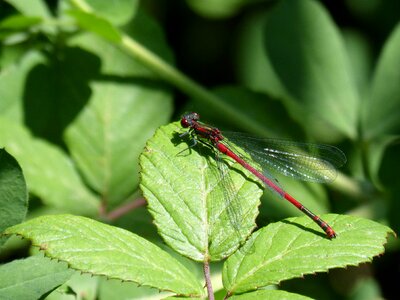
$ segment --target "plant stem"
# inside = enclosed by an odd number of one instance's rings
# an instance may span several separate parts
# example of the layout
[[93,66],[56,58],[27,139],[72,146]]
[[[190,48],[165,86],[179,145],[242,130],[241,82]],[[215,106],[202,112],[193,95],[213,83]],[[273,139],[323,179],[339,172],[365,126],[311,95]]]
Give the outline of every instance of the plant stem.
[[85,12],[91,12],[91,8],[85,1],[79,0],[72,0],[72,2],[76,7],[80,7],[78,8]]
[[372,185],[365,182],[364,183],[348,176],[344,173],[338,172],[337,178],[332,183],[328,183],[330,187],[350,196],[355,199],[362,201],[366,199],[371,195],[376,193],[376,192]]
[[205,279],[206,289],[207,287],[208,299],[210,300],[214,300],[214,295],[211,280],[210,274],[210,270],[209,261],[204,261],[203,268],[204,275]]
[[240,110],[230,104],[223,101],[222,99],[194,81],[165,61],[127,35],[122,34],[122,38],[121,47],[138,60],[140,61],[164,80],[170,83],[195,100],[199,100],[204,104],[214,109],[222,112],[228,118],[238,120],[246,129],[261,135],[265,136],[269,134],[265,128],[256,121],[245,114]]
[[144,206],[147,204],[146,200],[143,198],[138,198],[123,205],[108,213],[105,217],[106,219],[110,221],[115,220],[135,209],[139,207]]
[[[130,55],[142,63],[151,70],[158,76],[164,80],[170,83],[195,100],[200,101],[211,109],[214,109],[224,114],[226,118],[234,119],[245,129],[259,135],[266,137],[272,133],[262,125],[246,114],[241,110],[223,100],[184,74],[167,62],[126,34],[120,31],[115,27],[113,28],[120,32],[121,40],[115,44],[123,49]],[[73,5],[83,11],[89,13],[91,12],[91,7],[81,0],[71,0]]]

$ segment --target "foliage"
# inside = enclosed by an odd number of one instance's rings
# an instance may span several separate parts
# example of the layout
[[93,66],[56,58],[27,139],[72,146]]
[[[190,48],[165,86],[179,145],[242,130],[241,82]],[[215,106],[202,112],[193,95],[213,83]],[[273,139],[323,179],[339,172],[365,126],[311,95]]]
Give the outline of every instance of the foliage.
[[[212,278],[217,297],[272,299],[291,299],[332,294],[329,298],[369,293],[368,297],[382,297],[377,279],[369,276],[376,289],[355,284],[363,280],[356,276],[349,281],[356,282],[346,291],[322,284],[317,292],[301,289],[277,290],[276,285],[310,274],[371,262],[373,257],[383,253],[388,234],[399,228],[399,184],[396,169],[400,123],[400,29],[399,16],[392,17],[373,58],[370,43],[360,31],[341,29],[325,5],[314,0],[250,1],[186,1],[186,5],[176,3],[163,6],[159,1],[39,0],[8,0],[0,4],[0,148],[0,188],[0,224],[1,236],[0,298],[17,299],[79,297],[83,292],[90,299],[136,297],[205,297],[204,280],[211,287],[206,269],[212,260]],[[347,153],[349,164],[327,190],[316,184],[295,182],[279,177],[280,184],[314,212],[330,212],[329,203],[338,214],[323,215],[339,235],[329,241],[309,218],[297,217],[269,223],[299,213],[288,203],[278,201],[263,191],[255,177],[229,159],[223,159],[231,186],[238,193],[232,201],[226,195],[226,183],[215,170],[218,163],[209,148],[201,145],[188,149],[191,142],[180,136],[183,130],[176,121],[160,128],[188,108],[195,109],[206,119],[222,127],[250,132],[259,136],[308,140],[336,144]],[[164,35],[170,33],[159,12],[179,13],[180,8],[191,13],[180,20],[189,27],[178,32],[181,41],[188,41],[183,52],[168,46]],[[214,81],[209,91],[173,65],[175,60],[188,74],[193,66],[206,69],[204,83],[221,69],[223,74],[235,74]],[[370,7],[349,0],[347,9],[357,18],[367,17]],[[210,28],[214,18],[229,25],[232,19],[241,22],[233,31],[229,26],[222,36]],[[209,54],[230,38],[229,55],[218,56],[221,63],[212,63]],[[12,235],[19,235],[29,240],[45,254],[17,255],[28,246]],[[174,101],[173,87],[190,99],[186,106]],[[398,256],[398,241],[392,239],[388,249]],[[29,221],[24,222],[30,193]],[[88,278],[72,270],[101,276]],[[215,82],[232,82],[217,87]],[[194,65],[187,67],[184,63],[190,60]],[[201,263],[206,274],[201,277]]]

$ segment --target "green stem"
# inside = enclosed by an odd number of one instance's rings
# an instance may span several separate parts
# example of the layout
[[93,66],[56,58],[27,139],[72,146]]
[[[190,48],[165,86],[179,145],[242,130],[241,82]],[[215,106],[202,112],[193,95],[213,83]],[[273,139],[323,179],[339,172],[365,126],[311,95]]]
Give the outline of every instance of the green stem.
[[361,182],[354,179],[348,176],[343,173],[338,173],[337,178],[333,182],[329,184],[332,188],[350,196],[355,199],[362,201],[368,198],[370,194],[372,194],[374,190],[373,187],[366,182]]
[[268,130],[232,105],[223,101],[222,99],[194,81],[178,70],[147,49],[130,37],[123,34],[121,46],[123,48],[134,57],[156,73],[159,77],[173,85],[192,98],[201,102],[206,105],[211,109],[218,110],[223,114],[225,118],[230,118],[236,121],[248,130],[261,135],[268,136]]
[[75,6],[79,8],[81,10],[88,13],[92,12],[92,10],[90,6],[91,5],[89,5],[83,0],[71,0],[71,3]]
[[[225,118],[229,118],[236,121],[244,130],[266,137],[272,133],[269,130],[239,109],[220,98],[199,84],[194,81],[171,65],[126,34],[120,31],[121,40],[115,44],[120,47],[151,70],[162,79],[176,87],[194,100],[200,101],[210,109],[219,111]],[[91,13],[91,9],[84,0],[71,0],[72,4],[79,9],[87,13]]]

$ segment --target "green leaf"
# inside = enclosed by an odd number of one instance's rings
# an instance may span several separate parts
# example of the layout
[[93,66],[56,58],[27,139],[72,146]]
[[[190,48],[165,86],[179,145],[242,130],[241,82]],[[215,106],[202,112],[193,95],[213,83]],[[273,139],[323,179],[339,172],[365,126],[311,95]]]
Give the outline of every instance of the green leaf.
[[[100,63],[99,58],[94,55],[76,47],[59,47],[57,56],[54,52],[54,58],[43,58],[43,61],[31,69],[22,90],[24,91],[23,100],[21,106],[24,110],[24,123],[35,136],[39,136],[57,144],[62,144],[62,135],[65,129],[76,117],[83,109],[89,100],[91,93],[89,82],[99,76]],[[43,86],[43,82],[48,83]]]
[[304,122],[304,114],[311,114],[313,118],[307,118],[308,126],[313,129],[313,119],[325,122],[334,129],[351,138],[355,138],[357,134],[357,120],[359,101],[355,81],[349,69],[348,57],[340,35],[332,20],[319,2],[308,0],[288,0],[280,2],[268,18],[266,25],[265,40],[268,56],[281,82],[289,94],[297,104],[298,113],[296,118]]
[[389,228],[373,221],[352,216],[336,215],[326,215],[322,217],[334,228],[338,235],[336,239],[330,240],[326,238],[319,228],[310,218],[304,217],[292,218],[276,223],[271,224],[255,232],[240,251],[231,256],[226,262],[223,269],[223,282],[226,289],[231,293],[235,294],[254,290],[267,285],[276,284],[284,280],[300,277],[306,274],[313,274],[317,272],[325,272],[333,268],[342,268],[350,265],[355,266],[361,263],[372,261],[373,257],[383,253],[387,235],[394,232]]
[[93,215],[97,213],[99,202],[90,192],[83,183],[71,161],[60,149],[53,145],[40,139],[34,138],[22,127],[8,120],[0,118],[0,147],[6,147],[10,153],[16,157],[20,163],[24,171],[30,192],[40,197],[44,203],[72,212],[84,214]]
[[400,134],[400,86],[398,83],[400,80],[400,54],[398,50],[400,46],[400,23],[395,29],[389,38],[384,47],[374,74],[370,91],[367,101],[363,102],[363,110],[362,121],[364,135],[366,139],[372,139],[377,137],[382,134]]
[[134,15],[137,10],[139,2],[138,0],[119,0],[115,1],[93,0],[84,0],[91,8],[95,14],[106,19],[113,24],[118,25],[122,25],[127,23]]
[[157,127],[169,119],[172,108],[170,94],[158,86],[150,83],[146,86],[139,82],[137,84],[103,83],[92,83],[92,96],[90,102],[76,119],[67,129],[65,134],[66,142],[74,159],[90,184],[109,204],[114,205],[122,202],[132,193],[139,182],[137,175],[138,171],[138,156],[142,152],[145,142],[151,135]]
[[246,86],[256,91],[263,92],[277,98],[282,98],[286,96],[286,91],[275,72],[272,66],[269,58],[265,53],[264,34],[263,28],[267,19],[269,14],[264,11],[259,11],[247,17],[239,27],[239,40],[235,48],[237,52],[236,66],[238,75],[241,82]]
[[231,16],[237,13],[240,9],[249,0],[205,0],[201,1],[193,0],[186,0],[187,4],[197,13],[205,17],[210,18],[226,18]]
[[8,235],[15,234],[31,240],[34,246],[38,246],[44,251],[46,256],[67,262],[71,268],[96,275],[103,275],[109,278],[135,282],[141,285],[146,285],[184,295],[200,295],[204,292],[201,284],[189,271],[167,253],[148,241],[126,230],[101,223],[88,218],[69,215],[53,215],[40,217],[7,229],[4,233]]
[[400,210],[400,178],[397,173],[397,166],[399,162],[400,145],[398,137],[396,142],[389,144],[385,144],[385,151],[380,153],[379,167],[380,165],[379,174],[380,182],[381,186],[384,186],[386,195],[390,195],[390,197],[384,201],[380,201],[379,204],[383,203],[388,206],[383,210],[374,210],[375,216],[382,217],[382,212],[386,213],[385,214],[385,218],[387,218],[390,225],[396,232],[400,232],[400,219],[398,213]]
[[[164,29],[153,17],[149,15],[143,10],[139,10],[132,21],[124,27],[124,32],[140,44],[161,58],[169,64],[173,65],[173,54],[165,35]],[[136,69],[131,71],[136,74],[138,73],[137,69],[146,68],[147,72],[150,73],[154,77],[159,78],[157,72],[154,75],[154,71],[150,72],[148,66],[143,65],[143,60],[140,60],[135,57],[131,51],[129,57],[131,61],[135,61],[136,65]]]
[[[91,93],[89,102],[74,120],[67,128],[64,135],[65,141],[73,157],[86,180],[112,207],[125,200],[136,189],[139,182],[138,173],[138,158],[147,140],[158,126],[167,122],[172,112],[172,99],[171,90],[156,79],[155,75],[134,59],[121,50],[93,34],[83,34],[69,41],[70,45],[81,49],[99,58],[101,62],[101,73],[112,75],[108,80],[97,80],[91,83]],[[159,29],[153,21],[142,14],[138,14],[133,23],[147,28],[147,31],[136,29],[131,33],[138,38],[158,49],[163,56],[170,56],[170,52],[160,34]],[[146,39],[146,34],[154,36]]]
[[[351,298],[356,300],[357,299],[379,299],[383,298],[381,287],[378,281],[372,277],[368,277],[361,280],[354,286],[354,287],[351,293]],[[347,277],[342,279],[347,280]]]
[[266,300],[276,300],[304,300],[311,299],[311,298],[297,294],[291,293],[285,291],[279,290],[259,290],[255,291],[239,295],[235,295],[229,298],[229,299],[236,300],[251,300],[255,299]]
[[[24,117],[23,102],[25,87],[25,82],[31,70],[39,63],[43,62],[44,58],[40,53],[34,50],[28,50],[30,51],[25,51],[21,58],[15,59],[9,64],[1,69],[0,76],[0,114],[9,118],[14,121],[22,122]],[[16,52],[15,49],[13,55]]]
[[79,10],[72,10],[67,12],[78,22],[79,26],[87,30],[95,33],[109,41],[115,43],[119,43],[121,40],[121,34],[117,28],[112,25],[109,21],[104,18],[91,13],[84,12]]
[[[21,168],[16,160],[4,149],[0,149],[0,233],[6,228],[22,222],[26,215],[28,207],[28,195],[25,180]],[[4,239],[0,237],[0,246],[4,243]]]
[[67,264],[54,261],[39,255],[20,260],[16,260],[0,266],[0,299],[15,299],[22,300],[39,299],[49,292],[69,279],[74,272],[73,270],[67,268]]
[[363,35],[359,32],[354,30],[344,30],[342,33],[347,52],[348,53],[351,70],[360,95],[362,99],[368,90],[370,84],[370,80],[372,71],[373,59],[372,49],[367,37]]
[[25,15],[30,16],[35,16],[44,18],[48,18],[52,15],[51,14],[46,5],[45,1],[41,0],[32,0],[28,1],[24,0],[5,0],[13,6],[20,12]]
[[[225,166],[231,181],[221,183],[221,176],[218,171],[213,151],[199,143],[195,148],[189,150],[188,145],[192,143],[189,139],[180,138],[179,133],[183,129],[176,122],[157,130],[153,138],[148,141],[145,150],[140,158],[141,172],[141,188],[148,203],[148,207],[155,220],[155,224],[166,243],[179,253],[197,261],[212,260],[219,260],[230,255],[250,233],[255,225],[254,220],[258,212],[257,208],[262,191],[253,176],[229,160],[225,160],[219,163]],[[237,197],[232,197],[226,192],[227,187],[237,192]]]
[[[49,300],[78,300],[79,295],[84,295],[84,300],[92,300],[101,299],[98,294],[98,290],[100,286],[99,282],[103,280],[108,281],[107,277],[95,276],[91,274],[86,274],[79,272],[74,271],[74,273],[69,280],[55,290],[51,293],[44,299]],[[137,286],[136,284],[132,283],[130,284]]]
[[[130,77],[141,79],[143,78],[158,79],[157,75],[147,67],[140,61],[114,45],[95,35],[86,32],[75,36],[68,41],[68,45],[72,47],[79,47],[97,56],[101,61],[101,72],[105,74],[114,75],[122,77],[120,80],[125,80]],[[150,17],[140,10],[131,22],[124,27],[124,31],[131,37],[145,47],[155,53],[162,58],[172,64],[173,60],[173,54],[167,43],[161,27]]]
[[19,15],[14,15],[7,18],[0,22],[0,29],[8,29],[17,30],[26,29],[34,25],[39,24],[42,20],[42,19],[38,17],[34,17]]
[[[288,93],[277,74],[272,65],[270,57],[267,56],[265,50],[265,36],[263,28],[271,13],[263,11],[259,11],[249,16],[240,27],[239,41],[236,48],[238,52],[237,56],[237,71],[241,81],[246,87],[250,87],[252,90],[262,92],[273,97],[280,105],[285,107],[285,112],[276,109],[277,103],[272,108],[258,109],[258,113],[262,112],[269,115],[264,119],[263,124],[268,120],[274,120],[275,126],[271,127],[278,133],[289,129],[292,136],[295,136],[298,140],[300,136],[297,131],[306,131],[311,138],[328,143],[337,142],[338,138],[342,138],[342,135],[318,116],[313,115],[310,110],[306,110],[295,101],[291,100],[292,98]],[[242,130],[248,131],[248,126]],[[237,123],[244,124],[242,121]],[[273,134],[267,137],[273,137]],[[259,104],[254,107],[259,107]]]
[[160,292],[155,289],[151,288],[147,288],[142,286],[137,286],[136,284],[128,282],[123,282],[116,280],[108,280],[102,278],[101,282],[98,289],[98,299],[111,299],[115,300],[136,299],[165,299],[161,296],[167,296],[169,293],[160,294]]
[[[397,178],[396,172],[396,168],[392,168],[397,162],[397,158],[390,163],[390,170],[383,171],[382,161],[385,157],[386,152],[392,145],[396,145],[398,138],[397,136],[387,135],[381,135],[365,144],[363,149],[367,154],[365,157],[367,160],[368,173],[370,177],[370,181],[374,183],[377,186],[381,186],[383,182],[386,187],[387,185],[387,178],[380,178],[380,176],[388,176],[393,178]],[[365,171],[365,165],[363,170]]]

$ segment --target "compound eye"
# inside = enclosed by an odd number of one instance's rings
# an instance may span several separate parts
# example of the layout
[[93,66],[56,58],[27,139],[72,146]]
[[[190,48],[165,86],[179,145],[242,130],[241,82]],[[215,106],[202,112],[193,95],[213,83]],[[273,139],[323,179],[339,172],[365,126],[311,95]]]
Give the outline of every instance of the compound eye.
[[189,123],[188,119],[187,119],[184,117],[182,117],[181,121],[181,125],[183,128],[187,128],[190,127],[190,123]]

